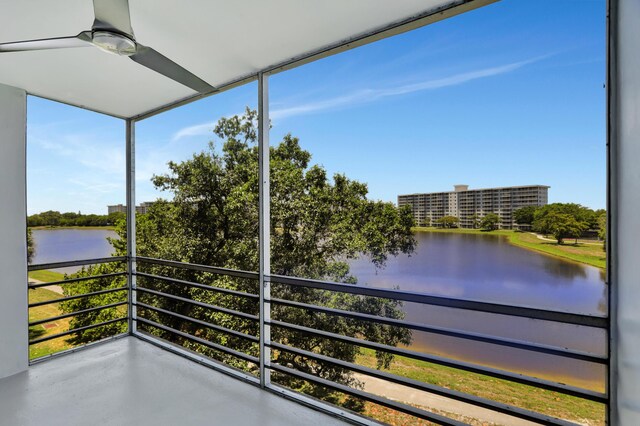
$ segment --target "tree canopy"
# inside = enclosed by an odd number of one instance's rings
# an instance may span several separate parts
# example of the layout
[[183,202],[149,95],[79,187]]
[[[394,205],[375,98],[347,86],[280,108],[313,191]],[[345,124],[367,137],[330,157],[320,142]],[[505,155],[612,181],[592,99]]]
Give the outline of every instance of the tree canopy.
[[79,212],[77,213],[70,212],[62,213],[52,210],[32,215],[27,217],[27,223],[29,227],[42,226],[111,226],[116,224],[119,219],[124,219],[125,214],[117,212],[106,215],[100,215],[92,214],[84,215]]
[[532,224],[533,230],[540,233],[553,235],[560,245],[565,238],[578,238],[586,229],[598,229],[598,216],[593,210],[575,203],[554,203],[538,208],[534,214],[534,220]]
[[587,227],[588,225],[584,222],[580,222],[573,216],[569,214],[556,212],[554,211],[536,220],[536,226],[540,229],[544,229],[546,233],[552,234],[559,244],[562,244],[565,238],[578,238]]
[[536,206],[526,206],[515,210],[513,213],[513,216],[516,223],[520,225],[529,225],[533,224],[535,212],[540,208]]
[[497,229],[500,223],[500,218],[497,214],[493,213],[488,213],[481,219],[480,224],[481,228],[485,230],[490,231]]
[[[350,274],[348,260],[365,256],[378,268],[384,267],[388,256],[413,253],[416,242],[411,231],[413,220],[409,207],[397,208],[391,203],[368,200],[367,185],[337,173],[330,179],[323,167],[311,164],[311,153],[302,149],[297,138],[287,134],[280,143],[270,148],[271,222],[271,272],[275,274],[330,280],[355,284],[357,279]],[[256,112],[248,109],[244,115],[220,119],[213,132],[222,142],[221,150],[213,141],[207,149],[180,163],[169,162],[169,173],[152,177],[155,187],[172,195],[170,199],[154,203],[147,214],[137,219],[137,255],[251,271],[258,271],[258,153],[256,143]],[[410,330],[374,324],[272,304],[272,319],[391,345],[410,344]],[[405,316],[399,302],[272,283],[272,297],[395,318]],[[257,322],[189,304],[138,292],[139,301],[251,335],[258,335]],[[255,315],[259,308],[256,300],[139,277],[138,285]],[[357,346],[272,326],[272,340],[295,347],[352,362],[360,351]],[[257,356],[257,346],[254,342],[155,312],[139,308],[139,315],[179,330]],[[140,271],[256,294],[258,289],[257,281],[157,265],[138,265]],[[332,364],[299,357],[285,351],[273,351],[272,361],[337,382],[358,386],[358,382],[349,371]],[[139,324],[141,329],[244,370],[255,372],[256,366],[167,332]],[[336,403],[338,395],[322,387],[274,373],[274,381]],[[69,288],[68,292],[119,286],[116,278],[89,281]],[[106,303],[98,298],[67,301],[63,309],[70,311]],[[125,254],[126,228],[122,220],[116,229],[121,239],[111,241],[118,255]],[[74,317],[71,327],[78,327],[99,320],[97,315]],[[377,354],[379,368],[388,366],[393,356],[381,352]],[[115,309],[99,312],[101,322],[122,314]],[[108,272],[112,265],[102,265],[80,272],[84,274]],[[76,342],[99,337],[100,329],[75,337]]]
[[26,243],[27,241],[27,262],[29,265],[32,261],[35,254],[35,242],[33,238],[32,230],[29,228],[27,228]]
[[445,216],[435,221],[438,224],[445,228],[452,228],[457,227],[460,220],[460,219],[454,216]]

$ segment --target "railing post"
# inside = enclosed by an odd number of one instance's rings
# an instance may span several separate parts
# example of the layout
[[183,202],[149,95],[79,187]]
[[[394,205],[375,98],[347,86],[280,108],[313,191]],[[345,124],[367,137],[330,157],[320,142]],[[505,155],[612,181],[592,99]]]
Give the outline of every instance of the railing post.
[[270,372],[268,368],[270,361],[270,349],[266,346],[270,341],[270,327],[266,322],[270,320],[270,208],[269,131],[270,125],[268,103],[268,77],[263,73],[258,73],[258,132],[259,174],[259,265],[260,325],[259,338],[260,360],[260,383],[263,388],[270,384]]
[[127,250],[128,312],[128,331],[131,336],[136,330],[136,324],[134,320],[135,314],[135,309],[134,305],[136,298],[134,290],[136,286],[136,264],[135,260],[136,248],[136,221],[135,178],[135,121],[128,119],[126,121],[126,208]]

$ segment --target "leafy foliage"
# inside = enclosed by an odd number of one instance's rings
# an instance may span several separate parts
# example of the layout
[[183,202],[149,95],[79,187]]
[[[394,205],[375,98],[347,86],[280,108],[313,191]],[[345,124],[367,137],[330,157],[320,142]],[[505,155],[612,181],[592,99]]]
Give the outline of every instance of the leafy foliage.
[[57,211],[47,211],[41,213],[32,215],[27,217],[27,222],[29,227],[42,226],[108,226],[115,225],[118,220],[124,219],[125,214],[117,212],[106,215],[98,215],[94,214],[84,215],[80,213],[66,212],[68,213],[61,213]]
[[460,220],[460,219],[454,216],[445,216],[435,221],[436,223],[440,225],[444,228],[452,228],[457,227]]
[[521,208],[517,209],[513,212],[513,216],[517,224],[522,225],[529,225],[533,224],[535,212],[540,208],[536,206],[526,206]]
[[32,231],[30,228],[27,228],[27,233],[26,237],[27,245],[27,263],[31,263],[35,254],[35,242],[33,238]]
[[536,221],[536,227],[543,229],[548,233],[552,234],[559,244],[562,244],[565,238],[578,238],[587,227],[588,225],[584,222],[580,222],[575,219],[575,217],[569,214],[554,212],[553,211]]
[[[392,203],[367,200],[367,185],[338,174],[329,179],[324,168],[310,164],[311,154],[301,148],[297,138],[287,134],[280,143],[270,149],[271,195],[271,273],[276,274],[337,281],[355,285],[357,279],[350,275],[348,261],[366,255],[376,267],[384,267],[387,257],[413,252],[416,243],[412,234],[413,218],[409,208],[396,208]],[[258,271],[258,153],[256,145],[256,112],[248,109],[244,115],[221,119],[213,131],[223,142],[221,152],[212,141],[208,149],[181,163],[169,162],[169,174],[153,177],[155,187],[172,194],[172,201],[160,200],[137,220],[137,255],[251,271]],[[374,324],[273,304],[271,314],[273,319],[390,345],[409,344],[412,338],[409,330]],[[404,317],[400,302],[284,285],[273,283],[272,297],[395,318]],[[258,323],[251,319],[138,291],[138,301],[253,336],[258,335]],[[138,285],[252,315],[258,315],[259,307],[255,299],[138,276]],[[156,311],[139,308],[138,316],[257,357],[258,346],[251,340],[193,323]],[[360,347],[272,326],[272,341],[352,362],[359,353]],[[140,263],[140,271],[252,294],[259,292],[256,280]],[[354,386],[360,385],[351,372],[331,364],[296,356],[284,351],[272,351],[272,361],[327,379]],[[141,329],[249,372],[256,372],[256,366],[247,361],[201,345],[177,335],[139,323]],[[338,401],[338,395],[324,388],[283,375],[273,375],[284,385],[333,402]],[[99,297],[66,302],[65,311],[78,310],[101,302]],[[116,230],[121,239],[112,240],[117,255],[125,254],[126,228],[121,221]],[[387,367],[393,358],[385,353],[377,353],[378,367]],[[73,327],[85,325],[97,319],[77,316],[72,322]],[[98,279],[70,289],[92,290]],[[82,273],[104,273],[109,266],[102,265]],[[99,285],[117,286],[117,282],[106,280]],[[87,333],[76,338],[85,341]],[[361,408],[351,400],[352,408]]]
[[604,210],[598,214],[598,238],[603,241],[603,246],[606,250],[607,228],[607,218],[606,213]]
[[471,224],[472,224],[472,228],[475,229],[479,228],[481,225],[481,220],[479,216],[479,215],[474,213],[470,218]]
[[480,224],[481,228],[485,230],[490,231],[497,229],[500,222],[500,218],[497,214],[493,213],[488,213],[488,214],[484,216],[480,222]]

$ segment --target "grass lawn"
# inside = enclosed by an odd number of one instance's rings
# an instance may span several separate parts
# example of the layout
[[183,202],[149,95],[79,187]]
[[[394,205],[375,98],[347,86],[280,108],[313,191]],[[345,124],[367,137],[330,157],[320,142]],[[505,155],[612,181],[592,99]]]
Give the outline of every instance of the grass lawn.
[[[582,399],[503,380],[493,378],[403,357],[395,357],[389,372],[400,376],[409,378],[516,406],[568,420],[595,426],[605,425],[605,409],[604,405]],[[391,416],[385,411],[391,411],[379,407],[376,414],[391,424],[420,424],[418,423],[400,421],[404,417],[396,412]],[[357,363],[371,368],[376,368],[376,358],[373,350],[363,349],[363,353],[357,357]],[[399,422],[389,421],[398,418]]]
[[[32,359],[71,348],[72,346],[67,343],[66,339],[72,336],[65,336],[60,338],[46,341],[29,347],[29,357]],[[29,327],[29,338],[33,339],[63,332],[69,330],[70,317],[50,323]],[[29,321],[34,321],[50,317],[61,315],[62,313],[56,304],[51,304],[29,309]],[[29,302],[32,303],[61,298],[61,294],[42,288],[29,290]]]
[[518,232],[511,230],[505,230],[485,231],[477,229],[464,229],[458,228],[448,229],[420,227],[415,227],[413,231],[422,232],[432,232],[449,233],[490,235],[503,236],[513,245],[539,252],[553,256],[586,264],[597,267],[602,269],[606,269],[606,254],[601,244],[585,243],[579,241],[578,244],[573,244],[573,240],[566,240],[567,243],[560,245],[555,242],[539,239],[536,235],[526,232]]
[[47,270],[40,270],[38,271],[33,271],[28,274],[29,278],[40,281],[45,282],[59,281],[64,279],[64,274],[58,272]]

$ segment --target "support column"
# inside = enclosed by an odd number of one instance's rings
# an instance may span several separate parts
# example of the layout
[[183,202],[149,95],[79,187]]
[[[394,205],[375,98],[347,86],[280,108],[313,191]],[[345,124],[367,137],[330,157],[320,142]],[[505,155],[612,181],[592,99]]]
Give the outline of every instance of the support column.
[[258,140],[259,162],[259,277],[260,299],[260,330],[259,334],[260,356],[260,385],[264,387],[270,385],[270,371],[267,367],[270,362],[270,349],[266,346],[270,341],[270,326],[264,322],[270,321],[270,203],[269,132],[270,126],[268,92],[268,77],[261,72],[258,76]]
[[135,259],[136,253],[136,209],[135,186],[135,121],[128,119],[126,122],[126,200],[127,212],[126,216],[127,224],[127,247],[128,289],[129,304],[128,305],[128,330],[130,335],[136,332],[136,323],[134,320],[136,313],[136,309],[133,305],[136,301],[136,296],[135,292],[136,284],[136,263]]
[[610,30],[609,88],[610,186],[610,232],[609,236],[611,317],[612,321],[610,390],[611,396],[610,424],[627,426],[640,425],[640,25],[640,2],[636,0],[610,0]]
[[26,231],[26,94],[24,90],[0,84],[0,270],[0,347],[0,378],[15,374],[28,369],[28,335]]

